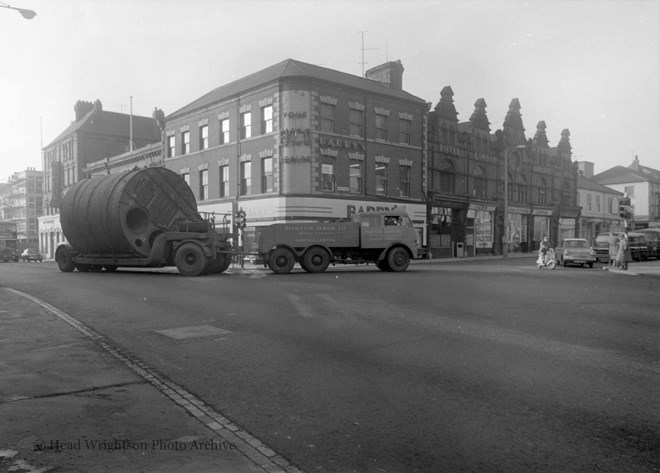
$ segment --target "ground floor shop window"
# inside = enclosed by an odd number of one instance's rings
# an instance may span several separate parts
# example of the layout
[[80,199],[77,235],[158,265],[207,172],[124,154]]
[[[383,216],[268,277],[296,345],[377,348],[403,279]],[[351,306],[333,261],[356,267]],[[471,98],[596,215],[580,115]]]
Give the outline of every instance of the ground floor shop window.
[[527,234],[528,230],[527,221],[527,215],[516,213],[508,213],[508,231],[506,237],[506,241],[508,245],[508,252],[514,252],[527,251],[527,249],[522,247],[524,242],[527,247]]

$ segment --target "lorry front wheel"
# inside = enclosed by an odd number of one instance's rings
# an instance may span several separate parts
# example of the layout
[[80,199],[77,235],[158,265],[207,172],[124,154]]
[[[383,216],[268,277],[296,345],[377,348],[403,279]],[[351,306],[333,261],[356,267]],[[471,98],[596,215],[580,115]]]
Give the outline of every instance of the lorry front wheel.
[[295,258],[292,252],[285,248],[277,248],[270,252],[267,264],[270,269],[277,274],[285,274],[291,271],[295,263]]
[[377,262],[376,265],[381,271],[385,271],[386,272],[390,271],[390,269],[389,267],[386,259],[384,259]]
[[301,265],[305,270],[311,273],[315,273],[324,272],[328,267],[331,261],[327,250],[319,246],[310,248],[304,253]]
[[75,264],[73,260],[73,254],[65,247],[57,247],[55,258],[59,267],[60,271],[65,272],[72,272],[75,268]]
[[194,243],[185,243],[177,248],[175,255],[175,264],[177,268],[182,275],[191,277],[198,276],[205,274],[209,264],[209,260],[200,246]]
[[408,253],[404,248],[400,247],[396,247],[391,249],[387,255],[387,263],[391,271],[396,272],[400,272],[404,271],[408,268],[410,261],[410,257]]

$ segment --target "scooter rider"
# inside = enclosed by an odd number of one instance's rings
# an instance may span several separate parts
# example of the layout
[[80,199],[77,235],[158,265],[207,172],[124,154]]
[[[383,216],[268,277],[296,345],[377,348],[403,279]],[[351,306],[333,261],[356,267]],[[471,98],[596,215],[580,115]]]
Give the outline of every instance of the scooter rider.
[[539,258],[540,264],[545,264],[547,261],[547,254],[549,249],[550,251],[551,247],[551,246],[547,236],[543,236],[543,238],[539,246]]

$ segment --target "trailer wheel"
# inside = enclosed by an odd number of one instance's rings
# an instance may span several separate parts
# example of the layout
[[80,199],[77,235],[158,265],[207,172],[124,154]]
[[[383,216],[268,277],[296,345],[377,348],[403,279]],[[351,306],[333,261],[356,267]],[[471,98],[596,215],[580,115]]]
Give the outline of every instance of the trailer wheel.
[[222,255],[222,262],[221,264],[218,272],[221,273],[227,270],[231,264],[232,259],[230,254],[224,253],[220,255]]
[[117,270],[118,266],[116,265],[104,265],[104,267],[105,271],[109,272],[113,272]]
[[331,258],[327,250],[319,246],[315,246],[308,249],[304,254],[300,265],[308,272],[313,273],[317,273],[324,272],[328,267],[331,261]]
[[205,274],[209,264],[209,260],[204,253],[203,249],[198,245],[194,243],[185,243],[177,248],[175,255],[175,264],[177,268],[182,275],[190,277],[199,276]]
[[289,250],[285,248],[277,248],[270,252],[267,264],[270,269],[277,274],[285,274],[291,271],[295,263],[295,258],[293,253]]
[[80,263],[76,263],[75,265],[76,269],[80,272],[86,272],[90,271],[91,266],[88,264]]
[[71,251],[67,248],[63,246],[57,248],[55,256],[60,271],[65,272],[72,272],[75,268],[75,264],[73,261],[73,255]]
[[408,268],[410,261],[410,257],[406,249],[400,246],[393,248],[388,252],[386,260],[389,267],[391,271],[396,272],[400,272],[404,271]]

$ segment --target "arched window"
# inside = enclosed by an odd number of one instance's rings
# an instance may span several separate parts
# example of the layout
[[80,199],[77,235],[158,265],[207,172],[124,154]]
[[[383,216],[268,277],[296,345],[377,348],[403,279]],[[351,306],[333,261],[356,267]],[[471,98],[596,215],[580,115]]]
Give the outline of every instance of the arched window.
[[541,178],[539,183],[539,187],[537,189],[537,204],[542,205],[546,205],[547,203],[547,184],[544,178]]
[[512,173],[508,171],[508,187],[507,192],[509,201],[513,201],[516,194],[516,185],[514,177]]
[[456,179],[455,170],[455,166],[453,162],[447,159],[442,163],[442,168],[439,175],[440,179],[440,191],[445,193],[449,193],[451,194],[455,193],[455,183]]
[[477,166],[474,170],[474,182],[473,195],[478,198],[487,198],[487,177],[485,169],[481,166]]

